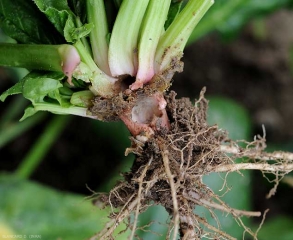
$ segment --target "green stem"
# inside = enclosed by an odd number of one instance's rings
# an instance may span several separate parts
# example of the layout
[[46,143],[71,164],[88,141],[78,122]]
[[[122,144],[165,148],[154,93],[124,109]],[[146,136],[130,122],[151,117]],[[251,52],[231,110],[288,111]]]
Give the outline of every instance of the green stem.
[[[88,53],[91,53],[91,48],[88,41],[86,37],[82,37],[81,40],[84,46]],[[80,19],[80,17],[77,17],[76,19],[76,23],[78,27],[82,27],[83,25]]]
[[110,97],[114,95],[114,84],[117,79],[111,77],[106,74],[102,71],[101,71],[83,45],[81,41],[77,41],[74,45],[79,53],[82,61],[83,62],[87,65],[91,72],[91,73],[87,74],[92,77],[90,77],[90,81],[93,85],[89,88],[95,95],[99,95],[105,97]]
[[118,76],[127,74],[132,76],[136,76],[138,62],[137,57],[137,50],[138,36],[142,20],[147,7],[150,0],[137,1],[129,0],[123,0],[121,5],[115,22],[110,41],[109,50],[109,64],[111,72],[113,76]]
[[131,87],[132,90],[142,87],[143,83],[145,83],[152,79],[155,73],[154,68],[154,59],[156,50],[168,13],[169,8],[172,0],[160,0],[162,1],[154,0],[150,0],[144,19],[142,25],[140,32],[140,36],[138,54],[138,71],[136,77],[136,81]]
[[11,141],[15,139],[26,131],[33,127],[34,126],[39,122],[44,119],[45,115],[45,114],[41,113],[43,114],[38,114],[30,118],[29,118],[25,121],[21,122],[13,123],[9,125],[4,128],[1,128],[0,139],[0,148],[1,148]]
[[90,38],[92,49],[94,60],[95,62],[102,71],[109,75],[111,75],[108,62],[108,45],[107,41],[108,29],[107,18],[105,10],[104,1],[102,0],[87,0],[87,8],[88,22],[94,24],[94,27],[90,33]]
[[19,67],[23,67],[29,69],[45,70],[54,71],[62,71],[61,62],[62,64],[62,59],[58,51],[61,45],[36,45],[20,44],[16,44],[2,43],[0,46],[0,65],[5,66]]
[[194,28],[214,2],[214,0],[189,0],[187,4],[184,8],[174,20],[167,30],[162,36],[159,42],[157,50],[155,59],[156,71],[157,73],[165,70],[171,63],[173,58],[177,58],[182,56],[184,48],[188,39]]
[[91,71],[96,72],[102,72],[95,63],[91,56],[83,44],[79,39],[74,45],[78,52],[81,58],[81,61],[85,63],[90,69]]
[[[87,108],[74,106],[67,107],[63,107],[59,105],[51,103],[35,103],[31,110],[29,107],[28,109],[27,107],[26,111],[30,110],[35,111],[33,112],[42,111],[47,111],[51,112],[55,114],[59,114],[63,115],[66,114],[79,116],[83,117],[94,118],[96,118],[88,114],[88,112]],[[19,120],[22,121],[22,120],[23,119]]]
[[51,122],[48,125],[43,133],[40,137],[35,143],[29,152],[23,160],[18,168],[15,173],[15,175],[21,178],[29,178],[38,166],[44,157],[58,137],[58,136],[62,131],[70,118],[66,116],[55,116]]
[[30,70],[40,70],[55,71],[64,72],[65,75],[71,78],[72,73],[80,62],[80,58],[76,49],[71,45],[64,44],[62,45],[48,45],[18,44],[14,44],[4,43],[0,45],[0,65],[4,66],[21,67],[26,68]]

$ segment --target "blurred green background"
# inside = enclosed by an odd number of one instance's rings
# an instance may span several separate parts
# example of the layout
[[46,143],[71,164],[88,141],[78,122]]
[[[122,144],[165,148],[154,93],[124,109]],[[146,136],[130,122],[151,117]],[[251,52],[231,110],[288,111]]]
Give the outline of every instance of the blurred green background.
[[[120,173],[130,168],[134,156],[124,157],[124,149],[129,146],[128,131],[121,123],[104,123],[78,117],[62,116],[40,113],[22,122],[18,122],[28,101],[19,96],[0,104],[0,238],[5,239],[13,234],[40,237],[47,240],[60,239],[80,240],[89,238],[101,229],[107,220],[110,209],[100,210],[92,205],[90,200],[86,197],[91,195],[92,191],[105,192],[112,188],[120,177]],[[293,115],[293,75],[293,23],[292,0],[216,0],[214,5],[197,27],[191,37],[183,59],[185,66],[184,72],[176,75],[172,89],[176,91],[179,97],[187,96],[195,99],[203,86],[207,86],[207,97],[210,101],[209,122],[227,130],[232,139],[252,140],[255,134],[262,134],[261,125],[266,125],[269,150],[280,149],[293,151],[293,130],[291,126]],[[293,239],[293,194],[292,173],[279,186],[277,194],[272,199],[266,199],[266,195],[272,186],[259,173],[246,172],[242,175],[235,173],[228,175],[228,185],[232,189],[222,197],[232,207],[248,210],[263,211],[270,208],[267,219],[259,233],[258,240],[285,240]],[[151,225],[147,231],[137,231],[142,239],[164,239],[169,219],[165,210],[159,206],[154,206],[140,216],[140,226]],[[2,92],[28,72],[23,69],[8,69],[0,68],[0,91]],[[242,239],[244,229],[229,217],[219,211],[217,214],[223,229],[238,239]],[[223,195],[222,187],[223,175],[214,174],[205,177],[204,181],[215,191]],[[245,223],[255,231],[261,219],[244,219]],[[209,213],[205,209],[195,208],[196,213],[209,219],[214,224]],[[10,41],[4,34],[0,34],[0,42]],[[114,239],[127,239],[127,232]],[[250,239],[247,234],[244,239]],[[124,228],[123,224],[118,232]]]

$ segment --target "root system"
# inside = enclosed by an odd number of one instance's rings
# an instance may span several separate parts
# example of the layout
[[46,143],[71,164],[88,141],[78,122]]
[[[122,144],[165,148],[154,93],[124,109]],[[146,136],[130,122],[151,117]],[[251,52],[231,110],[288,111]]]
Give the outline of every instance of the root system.
[[[126,150],[126,154],[135,153],[135,160],[129,173],[124,173],[124,181],[119,182],[108,194],[101,194],[96,201],[111,206],[113,210],[110,221],[101,232],[91,239],[113,239],[112,234],[116,227],[123,221],[128,221],[128,225],[131,230],[130,239],[135,239],[138,215],[143,212],[151,205],[162,205],[170,215],[171,220],[167,239],[182,239],[195,240],[204,238],[213,239],[234,239],[219,228],[211,225],[202,217],[195,214],[194,209],[198,206],[203,206],[209,210],[214,217],[213,210],[217,209],[232,215],[248,234],[257,239],[256,235],[242,223],[241,216],[260,216],[261,212],[252,212],[231,208],[207,186],[202,181],[203,176],[213,172],[227,172],[238,171],[242,169],[255,169],[276,174],[275,186],[270,195],[274,194],[279,181],[284,175],[293,169],[292,162],[293,158],[291,154],[281,153],[275,153],[267,154],[263,152],[265,145],[265,137],[257,136],[252,143],[246,143],[246,147],[242,148],[236,143],[230,140],[226,132],[220,129],[215,125],[210,127],[207,123],[207,115],[208,101],[204,98],[205,88],[201,92],[199,98],[193,103],[187,98],[177,99],[174,92],[167,93],[163,92],[170,86],[171,74],[167,74],[168,78],[157,77],[153,82],[142,90],[132,92],[127,90],[117,98],[108,100],[97,99],[91,111],[105,120],[120,118],[125,122],[133,136],[131,137],[132,145]],[[131,114],[139,99],[154,97],[159,102],[152,113],[154,118],[149,116],[140,122],[134,121]],[[246,163],[237,163],[233,160],[239,157],[247,157]],[[131,214],[134,214],[134,222],[129,220]],[[166,100],[165,108],[158,107]],[[179,71],[175,66],[171,71]],[[136,119],[141,119],[139,115]]]

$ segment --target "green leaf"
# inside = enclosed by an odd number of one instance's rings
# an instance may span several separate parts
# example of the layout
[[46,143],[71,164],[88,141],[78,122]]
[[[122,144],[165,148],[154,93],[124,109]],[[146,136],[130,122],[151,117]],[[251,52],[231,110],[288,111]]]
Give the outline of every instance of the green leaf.
[[[139,215],[139,222],[138,227],[139,227],[144,230],[139,230],[136,232],[142,240],[155,240],[168,239],[167,237],[166,239],[167,231],[168,229],[166,225],[164,225],[168,220],[169,219],[169,215],[163,206],[151,206],[144,212]],[[147,231],[144,231],[145,226],[146,226],[149,225]]]
[[183,1],[181,0],[173,0],[170,6],[166,22],[165,21],[165,26],[164,26],[166,30],[169,26],[170,26],[173,21],[177,16],[179,13],[180,12]]
[[[23,236],[27,234],[27,238],[31,235],[40,235],[42,239],[54,240],[59,239],[65,239],[75,240],[88,239],[94,235],[102,229],[109,219],[107,217],[111,212],[110,208],[101,209],[92,205],[91,201],[86,200],[84,196],[57,191],[33,182],[18,179],[12,176],[6,175],[1,175],[0,178],[0,226],[6,226],[12,233]],[[130,231],[126,231],[118,236],[118,232],[125,229],[125,224],[121,224],[114,237],[117,240],[127,239]]]
[[64,75],[60,73],[56,72],[42,74],[41,76],[39,72],[33,72],[29,74],[23,79],[23,87],[22,92],[24,97],[30,100],[34,104],[38,102],[43,102],[44,97],[49,93],[54,91],[59,88],[63,86],[59,81],[59,80],[63,79]]
[[49,0],[51,1],[43,0],[34,0],[35,3],[40,10],[40,11],[44,13],[47,17],[53,24],[58,31],[63,35],[64,33],[64,29],[66,24],[68,24],[67,21],[73,22],[74,25],[74,15],[67,3],[67,0]]
[[214,96],[208,98],[210,103],[208,113],[208,121],[210,125],[217,124],[222,128],[229,132],[229,138],[235,140],[239,140],[243,139],[247,140],[250,136],[251,132],[251,126],[252,124],[248,113],[245,108],[238,103],[230,99],[222,97],[218,97]]
[[49,93],[48,92],[48,96],[49,98],[57,100],[57,101],[61,107],[67,107],[71,106],[70,101],[70,97],[61,95],[59,89],[57,89],[53,91]]
[[74,42],[78,40],[83,37],[85,37],[90,33],[94,26],[92,23],[84,24],[83,26],[79,27],[75,27],[72,17],[69,17],[68,21],[66,23],[64,30],[64,35],[67,42]]
[[217,0],[214,5],[194,30],[189,40],[189,44],[195,41],[199,38],[212,31],[217,31],[222,34],[223,37],[227,38],[231,38],[236,36],[244,25],[250,21],[256,18],[272,13],[272,12],[282,8],[292,8],[293,4],[292,0],[226,0]]
[[5,33],[7,35],[21,43],[54,44],[61,43],[64,41],[52,25],[35,6],[32,1],[14,0],[0,0],[0,27]]
[[292,218],[289,218],[284,216],[280,216],[280,217],[265,221],[260,231],[259,230],[258,239],[261,240],[276,240],[274,239],[283,240],[292,240],[293,238],[293,230],[292,225],[293,227],[293,222]]
[[29,117],[33,116],[36,112],[37,114],[37,110],[32,106],[30,106],[26,108],[24,112],[24,114],[21,118],[20,121],[22,121]]
[[17,83],[13,86],[1,94],[0,99],[3,103],[5,100],[8,96],[22,93],[22,87],[23,81],[21,81]]

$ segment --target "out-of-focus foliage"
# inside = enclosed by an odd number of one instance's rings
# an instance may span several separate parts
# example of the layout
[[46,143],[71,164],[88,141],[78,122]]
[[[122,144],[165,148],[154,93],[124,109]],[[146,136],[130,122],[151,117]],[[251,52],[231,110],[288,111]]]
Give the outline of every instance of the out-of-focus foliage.
[[264,224],[259,232],[258,237],[259,240],[276,240],[274,239],[283,240],[292,240],[293,238],[293,228],[292,230],[293,223],[293,219],[291,218],[285,217],[281,217],[281,216],[274,219],[265,222],[265,224]]
[[215,3],[201,21],[195,29],[190,38],[188,43],[190,44],[195,41],[199,38],[215,30],[220,33],[223,37],[228,38],[232,38],[236,36],[240,31],[245,24],[253,19],[262,17],[275,11],[282,8],[293,8],[293,0],[215,0]]
[[[48,188],[38,184],[18,179],[12,176],[1,174],[0,181],[0,234],[10,235],[11,234],[24,236],[25,234],[29,239],[29,235],[40,235],[42,239],[65,239],[76,240],[87,239],[99,231],[109,219],[107,217],[111,210],[107,209],[101,210],[91,204],[91,200],[87,200],[82,196],[59,192]],[[126,240],[127,232],[118,237]],[[123,230],[124,226],[122,225],[119,231]]]
[[[229,138],[236,140],[243,139],[249,139],[251,131],[251,121],[247,111],[239,104],[229,99],[221,97],[210,97],[209,102],[208,121],[210,125],[217,124],[222,130],[227,130],[229,134]],[[216,173],[205,176],[203,180],[218,196],[222,196],[222,200],[230,207],[243,210],[251,210],[251,192],[250,174],[247,170],[240,174],[235,172],[227,174],[224,173],[220,174]],[[221,225],[221,229],[237,239],[242,239],[244,229],[231,216],[215,209],[215,213]],[[195,209],[197,214],[199,214],[207,219],[210,224],[217,226],[216,221],[208,210],[199,207]],[[243,222],[247,225],[251,223],[248,218],[244,217]]]

